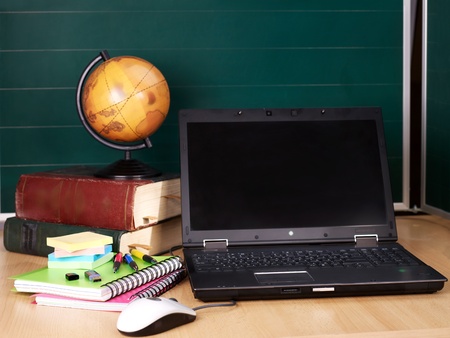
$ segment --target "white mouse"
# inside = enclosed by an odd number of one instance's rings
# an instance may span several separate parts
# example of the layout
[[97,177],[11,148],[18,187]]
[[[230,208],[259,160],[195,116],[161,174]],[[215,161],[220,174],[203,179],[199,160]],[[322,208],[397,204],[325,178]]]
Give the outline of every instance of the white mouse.
[[154,298],[144,298],[138,299],[130,303],[120,314],[117,323],[117,328],[122,334],[130,336],[139,336],[154,335],[191,322],[196,319],[196,312],[190,308],[179,303],[175,300],[165,298],[158,297]]

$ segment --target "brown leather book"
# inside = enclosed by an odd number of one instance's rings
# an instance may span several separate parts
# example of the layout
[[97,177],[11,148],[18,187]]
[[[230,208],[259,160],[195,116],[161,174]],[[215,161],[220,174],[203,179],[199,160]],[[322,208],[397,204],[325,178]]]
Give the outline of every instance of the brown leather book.
[[51,171],[34,173],[21,175],[17,184],[15,198],[16,216],[25,219],[66,224],[131,231],[157,223],[162,220],[177,216],[181,214],[180,187],[179,174],[163,174],[149,180],[115,180],[95,177],[93,174],[98,168],[86,166],[77,166]]

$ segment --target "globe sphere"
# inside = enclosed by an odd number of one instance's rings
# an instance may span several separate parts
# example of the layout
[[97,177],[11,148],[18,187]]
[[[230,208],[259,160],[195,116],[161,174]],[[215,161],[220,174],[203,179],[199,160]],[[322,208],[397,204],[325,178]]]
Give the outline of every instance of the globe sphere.
[[145,139],[157,131],[167,116],[170,103],[170,95],[167,82],[162,73],[151,63],[138,57],[128,56],[122,56],[109,59],[99,65],[88,77],[84,85],[81,98],[82,110],[87,122],[97,134],[108,140],[121,143],[134,142]]

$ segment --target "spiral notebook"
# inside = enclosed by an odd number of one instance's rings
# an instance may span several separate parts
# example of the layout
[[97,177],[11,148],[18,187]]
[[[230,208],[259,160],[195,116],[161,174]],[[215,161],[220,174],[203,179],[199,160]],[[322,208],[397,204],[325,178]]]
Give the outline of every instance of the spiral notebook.
[[[182,268],[182,264],[179,257],[169,256],[152,256],[159,262],[156,264],[151,264],[137,258],[134,259],[140,268],[138,272],[133,272],[129,266],[123,265],[115,274],[113,271],[113,263],[107,263],[95,269],[101,276],[101,282],[92,282],[84,277],[85,270],[77,270],[55,269],[43,268],[26,273],[10,277],[11,279],[15,279],[14,284],[15,290],[19,292],[36,293],[44,293],[79,299],[98,301],[105,301],[118,296],[136,288],[144,284]],[[68,281],[65,277],[67,272],[77,273],[80,277],[78,280]]]
[[111,311],[115,312],[122,311],[128,304],[136,299],[151,297],[158,297],[172,288],[185,278],[186,274],[185,269],[179,269],[152,281],[142,285],[133,290],[127,292],[104,302],[92,301],[61,296],[49,294],[42,294],[42,293],[33,295],[34,303],[41,306],[46,306],[70,308],[103,311]]

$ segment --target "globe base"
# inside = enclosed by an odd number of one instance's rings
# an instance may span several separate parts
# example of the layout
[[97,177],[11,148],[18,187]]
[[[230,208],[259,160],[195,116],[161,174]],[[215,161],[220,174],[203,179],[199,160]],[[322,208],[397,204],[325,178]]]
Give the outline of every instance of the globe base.
[[117,161],[98,171],[94,174],[96,177],[113,179],[120,180],[146,179],[161,175],[161,171],[151,167],[143,162],[133,159],[123,159]]

